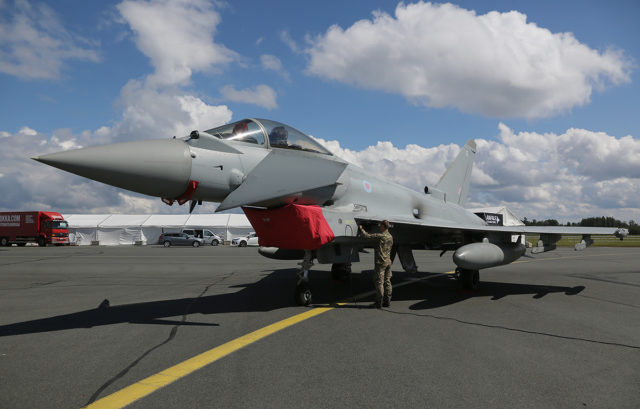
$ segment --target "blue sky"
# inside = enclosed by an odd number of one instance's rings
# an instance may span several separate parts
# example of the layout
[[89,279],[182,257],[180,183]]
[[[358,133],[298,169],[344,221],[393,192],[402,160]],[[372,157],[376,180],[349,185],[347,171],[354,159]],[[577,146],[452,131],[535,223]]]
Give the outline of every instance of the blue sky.
[[[46,151],[123,140],[187,134],[194,125],[205,128],[244,117],[265,117],[285,122],[328,142],[335,152],[411,187],[434,182],[458,148],[469,138],[481,139],[486,150],[476,166],[470,206],[507,205],[522,216],[568,219],[604,214],[626,219],[639,219],[636,190],[640,186],[637,159],[614,159],[640,151],[640,91],[637,65],[640,60],[640,3],[633,1],[460,1],[448,5],[386,1],[232,1],[136,1],[48,2],[0,0],[0,118],[1,146],[32,136]],[[137,197],[107,189],[108,205],[74,205],[63,197],[49,196],[24,187],[4,197],[24,198],[22,206],[58,206],[76,212],[115,211],[166,211]],[[22,150],[13,149],[12,168],[0,168],[0,189],[11,189],[10,178],[29,181],[28,172],[43,169],[17,160],[18,153],[41,154],[24,140]],[[100,187],[59,176],[78,193]],[[500,154],[519,158],[520,165],[509,164]],[[556,195],[573,205],[557,205]],[[5,198],[0,208],[12,208]]]

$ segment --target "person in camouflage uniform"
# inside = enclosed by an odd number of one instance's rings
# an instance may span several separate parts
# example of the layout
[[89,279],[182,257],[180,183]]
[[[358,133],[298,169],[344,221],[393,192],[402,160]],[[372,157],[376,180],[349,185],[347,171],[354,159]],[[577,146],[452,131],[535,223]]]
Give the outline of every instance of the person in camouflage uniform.
[[365,239],[375,241],[374,250],[374,258],[375,262],[374,275],[374,284],[376,292],[376,300],[373,305],[375,308],[388,307],[390,306],[392,291],[391,278],[392,276],[390,255],[393,244],[393,239],[389,231],[389,221],[385,220],[379,223],[380,233],[368,234],[361,225],[360,230]]

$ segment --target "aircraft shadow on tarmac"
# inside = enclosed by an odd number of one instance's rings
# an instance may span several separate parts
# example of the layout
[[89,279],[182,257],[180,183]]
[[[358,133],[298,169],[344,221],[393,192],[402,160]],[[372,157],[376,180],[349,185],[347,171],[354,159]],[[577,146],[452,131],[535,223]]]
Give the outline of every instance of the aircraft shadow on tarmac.
[[[267,270],[262,280],[252,283],[227,287],[242,289],[236,292],[187,298],[145,302],[111,306],[108,299],[102,300],[96,308],[72,313],[0,326],[0,337],[14,335],[38,333],[125,323],[133,324],[218,326],[220,324],[197,322],[197,314],[215,314],[237,312],[252,312],[269,311],[294,306],[293,292],[296,280],[295,269]],[[472,292],[460,290],[457,282],[448,277],[438,276],[425,281],[419,281],[394,289],[393,300],[398,301],[418,301],[410,309],[430,309],[452,304],[474,297],[490,297],[495,300],[511,295],[533,294],[533,298],[540,298],[549,293],[563,293],[567,295],[574,295],[582,291],[584,287],[565,287],[492,282],[482,282],[480,291]],[[372,290],[371,277],[372,271],[368,270],[360,274],[352,274],[347,282],[332,281],[330,273],[323,271],[311,271],[313,305],[332,304],[343,301],[353,300],[355,296]],[[401,271],[396,274],[396,282],[404,281]],[[428,277],[430,273],[421,273],[418,277]],[[357,302],[373,299],[367,296]]]
[[437,308],[456,303],[475,297],[489,297],[493,301],[509,296],[522,295],[531,295],[535,299],[540,299],[551,293],[562,293],[569,296],[578,294],[584,290],[584,286],[567,287],[499,282],[481,281],[479,290],[475,291],[462,290],[455,279],[440,276],[425,283],[419,283],[402,287],[394,290],[393,299],[397,301],[402,300],[421,300],[410,306],[410,310],[421,310]]

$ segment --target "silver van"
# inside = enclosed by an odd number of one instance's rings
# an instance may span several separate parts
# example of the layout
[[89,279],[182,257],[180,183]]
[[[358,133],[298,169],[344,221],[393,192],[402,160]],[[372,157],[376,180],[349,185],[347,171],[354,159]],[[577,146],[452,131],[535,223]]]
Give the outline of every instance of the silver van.
[[182,232],[195,237],[202,239],[204,244],[207,244],[215,246],[223,242],[220,237],[209,230],[205,229],[200,229],[196,228],[194,229],[182,229]]

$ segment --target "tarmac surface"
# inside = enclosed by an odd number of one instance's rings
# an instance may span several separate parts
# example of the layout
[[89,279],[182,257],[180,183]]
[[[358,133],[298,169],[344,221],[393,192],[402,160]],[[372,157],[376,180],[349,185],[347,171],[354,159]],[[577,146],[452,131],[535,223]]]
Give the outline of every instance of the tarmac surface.
[[[392,307],[381,310],[365,308],[372,298],[352,299],[371,290],[372,254],[362,254],[348,283],[332,282],[329,265],[315,265],[310,274],[315,308],[294,306],[293,293],[296,280],[296,262],[263,259],[254,248],[210,247],[190,248],[140,247],[0,247],[0,408],[81,408],[89,403],[144,408],[396,407],[640,408],[640,248],[591,248],[579,253],[567,248],[522,259],[511,265],[481,271],[481,290],[464,293],[448,272],[452,270],[451,253],[415,252],[420,272],[416,277],[405,274],[396,259]],[[228,342],[237,349],[135,401],[125,399],[118,405],[100,399],[122,390],[166,369]],[[309,311],[317,314],[239,348],[237,339],[267,326]],[[352,300],[336,307],[335,302]]]

